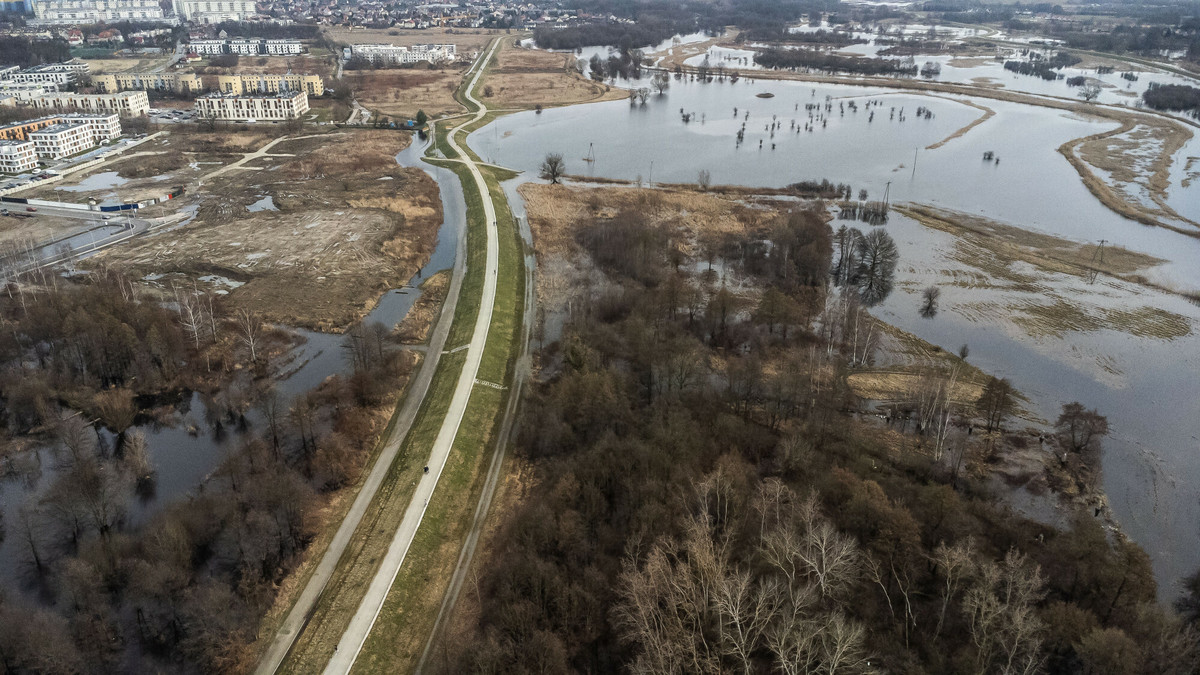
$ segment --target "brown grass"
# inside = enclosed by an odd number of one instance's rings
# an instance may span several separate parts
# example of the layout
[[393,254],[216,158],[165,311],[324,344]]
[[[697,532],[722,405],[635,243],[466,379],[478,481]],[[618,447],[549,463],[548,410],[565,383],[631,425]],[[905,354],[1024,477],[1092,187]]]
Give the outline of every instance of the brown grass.
[[981,111],[985,114],[952,133],[944,139],[926,147],[927,150],[933,150],[941,147],[951,141],[964,135],[977,126],[985,122],[996,114],[993,109],[969,101],[957,99],[946,99],[955,101],[976,109]]
[[419,109],[431,116],[461,112],[463,108],[454,98],[454,94],[460,83],[466,66],[449,67],[429,69],[423,67],[396,69],[344,71],[343,78],[351,86],[358,101],[364,107],[385,115],[400,117],[414,117]]
[[1034,232],[978,216],[950,210],[921,205],[894,206],[901,213],[929,227],[941,230],[967,240],[987,250],[993,259],[1006,260],[1021,260],[1047,270],[1085,277],[1097,272],[1135,282],[1141,281],[1133,274],[1165,262],[1160,259],[1116,246],[1105,246],[1101,263],[1095,245],[1077,243],[1050,235]]
[[[295,157],[266,157],[257,162],[270,170],[228,172],[194,187],[187,198],[200,207],[195,221],[167,235],[147,237],[97,257],[97,264],[114,263],[133,268],[138,274],[168,274],[188,280],[214,273],[246,283],[229,293],[229,302],[259,313],[268,321],[328,330],[344,327],[370,310],[384,291],[404,284],[431,255],[441,217],[437,186],[423,171],[396,166],[393,156],[409,142],[406,134],[370,130],[304,140]],[[246,206],[269,194],[279,211],[247,212]]]
[[485,29],[432,28],[423,30],[350,28],[341,26],[332,26],[324,28],[324,33],[333,40],[344,44],[367,43],[384,43],[402,46],[433,43],[438,44],[456,44],[460,58],[470,57],[471,53],[482,49],[493,37],[503,34],[501,30]]
[[486,76],[485,85],[492,88],[494,95],[488,102],[489,107],[518,107],[531,108],[539,105],[547,107],[627,98],[626,92],[585,78],[570,67],[575,59],[574,55],[519,48],[510,40],[505,40]]
[[450,270],[443,270],[426,279],[421,285],[421,296],[407,314],[401,324],[396,327],[395,334],[404,344],[422,344],[427,341],[434,321],[447,294],[451,274]]

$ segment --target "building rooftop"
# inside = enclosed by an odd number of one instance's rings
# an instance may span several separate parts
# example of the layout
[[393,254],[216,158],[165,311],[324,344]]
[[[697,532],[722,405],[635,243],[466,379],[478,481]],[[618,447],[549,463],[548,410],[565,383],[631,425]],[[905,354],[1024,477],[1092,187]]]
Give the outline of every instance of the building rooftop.
[[53,134],[65,132],[73,129],[88,126],[83,123],[77,123],[61,122],[46,127],[38,131],[32,133],[39,134]]
[[26,144],[32,141],[10,140],[0,140],[0,148],[5,147],[17,146]]

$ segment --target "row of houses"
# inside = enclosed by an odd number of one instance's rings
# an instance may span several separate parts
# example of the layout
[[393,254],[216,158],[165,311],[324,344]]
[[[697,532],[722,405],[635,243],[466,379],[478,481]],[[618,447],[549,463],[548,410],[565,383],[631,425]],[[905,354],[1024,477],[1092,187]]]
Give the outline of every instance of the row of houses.
[[119,116],[115,114],[90,115],[77,113],[51,116],[0,127],[0,172],[19,173],[36,169],[38,160],[54,160],[68,157],[93,148],[103,142],[120,137],[122,130]]
[[[108,73],[95,75],[92,79],[93,84],[101,93],[112,93],[131,90],[172,92],[187,95],[198,95],[206,89],[201,77],[195,73],[175,72],[158,73]],[[216,90],[222,93],[244,94],[249,93],[276,93],[288,91],[303,91],[312,96],[322,96],[326,90],[320,76],[313,74],[288,73],[284,74],[240,74],[216,76]]]
[[207,56],[227,54],[248,55],[295,55],[303,53],[305,48],[301,41],[287,39],[235,38],[231,39],[203,39],[190,41],[189,46],[190,51],[202,56]]
[[387,65],[416,63],[426,61],[432,63],[451,61],[457,59],[457,49],[455,44],[431,44],[407,46],[400,46],[389,44],[357,44],[344,48],[343,55],[345,59],[364,59],[376,64]]

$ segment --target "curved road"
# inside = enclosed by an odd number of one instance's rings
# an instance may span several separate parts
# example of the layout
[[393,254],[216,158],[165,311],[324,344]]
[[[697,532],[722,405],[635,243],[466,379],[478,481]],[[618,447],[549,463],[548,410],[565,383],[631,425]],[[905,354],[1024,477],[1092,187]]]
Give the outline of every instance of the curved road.
[[[497,284],[498,256],[498,238],[495,206],[480,169],[469,155],[461,149],[455,139],[465,125],[460,125],[446,137],[449,145],[459,156],[471,173],[482,199],[486,226],[486,266],[480,306],[471,340],[467,349],[467,356],[441,427],[431,449],[428,474],[423,475],[377,573],[338,644],[335,652],[324,672],[328,675],[344,674],[350,671],[380,612],[421,522],[426,508],[451,451],[475,384],[491,324]],[[466,99],[479,107],[471,122],[481,120],[489,112],[483,103],[473,97],[473,90],[499,44],[497,39],[476,65],[475,73],[465,91]]]

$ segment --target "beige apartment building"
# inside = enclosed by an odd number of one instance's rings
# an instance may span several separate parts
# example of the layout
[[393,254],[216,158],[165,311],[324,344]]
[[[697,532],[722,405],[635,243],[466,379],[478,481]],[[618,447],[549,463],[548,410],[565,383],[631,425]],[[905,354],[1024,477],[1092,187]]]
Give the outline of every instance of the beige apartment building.
[[198,97],[195,102],[195,108],[198,118],[228,121],[281,121],[299,118],[309,110],[307,93],[299,91],[273,94],[242,95],[214,93]]
[[324,94],[324,85],[320,76],[313,74],[242,74],[217,76],[218,88],[219,93],[240,95],[249,94],[261,94],[302,91],[311,96],[319,96]]
[[133,117],[149,114],[149,100],[145,91],[125,91],[111,94],[86,94],[64,93],[49,94],[30,101],[30,105],[41,110],[58,111],[67,111],[76,110],[89,113],[114,113],[124,117]]
[[124,72],[122,73],[104,73],[93,75],[92,82],[100,92],[108,94],[131,90],[158,91],[168,91],[180,94],[200,94],[204,89],[199,75],[189,72],[161,73],[146,73]]

